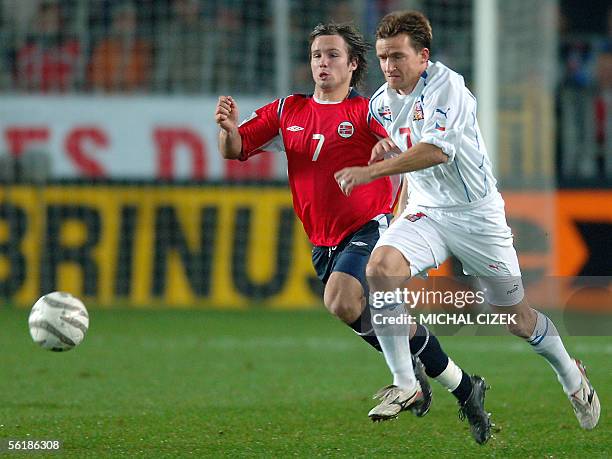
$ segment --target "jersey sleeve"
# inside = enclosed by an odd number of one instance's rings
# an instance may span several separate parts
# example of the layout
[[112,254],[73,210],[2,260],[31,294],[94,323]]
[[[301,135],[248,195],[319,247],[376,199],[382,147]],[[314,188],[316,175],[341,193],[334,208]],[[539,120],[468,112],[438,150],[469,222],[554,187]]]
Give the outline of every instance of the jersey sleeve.
[[258,109],[248,118],[239,125],[239,131],[242,142],[242,151],[240,160],[244,161],[260,152],[264,150],[271,150],[268,147],[274,146],[274,150],[279,150],[279,144],[277,141],[279,136],[280,120],[279,106],[280,100],[277,100]]
[[430,94],[425,96],[425,119],[420,142],[432,144],[440,148],[448,157],[448,163],[453,161],[462,139],[463,132],[470,119],[470,97],[473,97],[465,87],[461,79],[451,77],[432,90]]
[[389,135],[383,126],[376,118],[372,116],[370,112],[368,112],[367,119],[368,126],[371,132],[379,139],[389,137]]
[[382,118],[386,115],[382,109],[383,107],[384,92],[385,90],[385,85],[383,85],[375,92],[370,100],[368,105],[369,117],[375,120],[383,127],[386,120]]

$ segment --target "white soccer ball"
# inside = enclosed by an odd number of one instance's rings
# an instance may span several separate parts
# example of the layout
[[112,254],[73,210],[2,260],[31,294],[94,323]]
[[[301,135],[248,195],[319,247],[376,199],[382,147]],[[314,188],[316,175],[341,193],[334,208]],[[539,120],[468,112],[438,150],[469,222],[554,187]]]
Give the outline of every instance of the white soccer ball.
[[29,328],[32,339],[44,349],[58,352],[70,350],[82,342],[89,327],[89,317],[85,306],[79,299],[66,292],[53,292],[41,297],[34,305],[29,316]]

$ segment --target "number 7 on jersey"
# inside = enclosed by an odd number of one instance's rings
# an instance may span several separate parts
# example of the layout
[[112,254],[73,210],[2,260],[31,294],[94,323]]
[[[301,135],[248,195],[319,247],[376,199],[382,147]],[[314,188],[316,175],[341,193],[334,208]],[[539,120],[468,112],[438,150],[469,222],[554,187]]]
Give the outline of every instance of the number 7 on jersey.
[[318,140],[312,159],[312,161],[317,161],[325,140],[325,135],[316,133],[312,135],[312,140]]
[[401,135],[407,135],[407,141],[406,139],[407,148],[410,149],[413,145],[412,146],[411,135],[411,131],[410,127],[403,127],[405,128],[400,128],[399,131]]

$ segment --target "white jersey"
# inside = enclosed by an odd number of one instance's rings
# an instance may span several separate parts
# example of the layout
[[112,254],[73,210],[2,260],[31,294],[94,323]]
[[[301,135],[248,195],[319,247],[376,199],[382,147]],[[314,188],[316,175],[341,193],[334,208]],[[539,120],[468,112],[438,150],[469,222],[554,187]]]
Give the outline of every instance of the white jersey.
[[370,101],[370,112],[385,128],[396,145],[403,151],[419,142],[432,144],[440,148],[448,157],[448,162],[422,170],[407,173],[410,195],[409,206],[440,207],[471,205],[485,198],[501,199],[496,187],[496,181],[492,173],[490,161],[482,138],[476,117],[477,100],[466,87],[462,76],[440,63],[430,63],[411,94],[403,95],[388,87],[387,82],[375,92]]

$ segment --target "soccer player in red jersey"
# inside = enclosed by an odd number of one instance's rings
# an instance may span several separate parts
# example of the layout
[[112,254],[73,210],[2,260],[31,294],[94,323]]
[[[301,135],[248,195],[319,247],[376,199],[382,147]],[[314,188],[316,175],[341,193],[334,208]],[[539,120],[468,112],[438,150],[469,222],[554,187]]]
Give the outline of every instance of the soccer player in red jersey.
[[[366,70],[365,53],[369,47],[354,27],[347,24],[320,24],[310,34],[310,60],[315,89],[312,95],[292,95],[274,101],[258,109],[245,121],[238,125],[238,103],[230,96],[220,96],[214,117],[219,127],[219,149],[225,159],[245,160],[265,149],[283,151],[288,159],[288,175],[295,211],[313,245],[313,264],[320,280],[325,284],[324,303],[328,310],[348,325],[373,347],[381,351],[380,340],[408,339],[404,336],[375,336],[376,325],[372,323],[370,308],[366,307],[367,289],[365,267],[374,246],[389,223],[397,189],[389,178],[377,180],[356,189],[348,196],[344,195],[334,177],[336,172],[346,167],[367,165],[373,148],[381,137],[387,137],[386,130],[368,113],[368,99],[361,96],[353,89],[361,80]],[[423,362],[408,360],[398,372],[403,378],[414,381],[417,388],[413,395],[399,396],[391,406],[392,412],[370,413],[371,419],[375,421],[397,416],[399,412],[408,409],[418,416],[426,415],[431,402],[431,390],[424,372],[440,381],[456,375],[462,383],[450,390],[457,398],[468,398],[472,392],[471,380],[442,350],[436,337],[420,324],[420,329],[410,341],[412,352]],[[398,388],[393,384],[377,396],[386,398]]]
[[[227,96],[220,96],[215,116],[220,129],[219,148],[224,158],[245,160],[265,149],[284,151],[288,161],[288,175],[295,211],[313,245],[313,263],[319,277],[326,285],[324,296],[325,305],[332,313],[361,333],[372,329],[361,330],[359,321],[365,301],[364,290],[366,284],[364,266],[379,235],[389,225],[395,193],[390,179],[377,180],[348,197],[343,194],[334,178],[335,172],[349,165],[364,165],[368,163],[371,149],[387,133],[368,112],[368,99],[358,94],[353,88],[365,74],[367,44],[352,26],[338,25],[319,25],[311,34],[311,65],[315,88],[314,95],[292,95],[277,100],[260,108],[244,122],[238,126],[238,108],[234,98]],[[375,343],[376,338],[372,336],[370,342]]]

